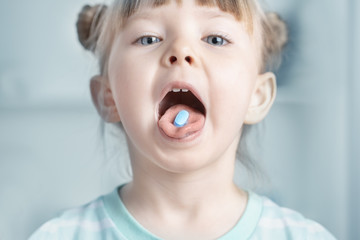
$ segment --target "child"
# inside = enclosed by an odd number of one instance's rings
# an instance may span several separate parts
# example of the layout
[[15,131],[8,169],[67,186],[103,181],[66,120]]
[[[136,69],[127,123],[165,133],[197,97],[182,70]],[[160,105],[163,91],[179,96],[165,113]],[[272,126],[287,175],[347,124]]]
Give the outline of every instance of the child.
[[92,8],[87,5],[82,11],[78,22],[79,38],[84,47],[95,52],[100,60],[100,75],[91,79],[91,91],[94,104],[102,118],[109,123],[120,123],[126,135],[134,179],[129,183],[118,187],[113,192],[77,209],[70,210],[45,224],[33,235],[31,239],[182,239],[334,239],[322,226],[291,210],[279,207],[269,199],[239,188],[233,182],[236,153],[244,126],[260,122],[267,114],[277,93],[274,73],[268,72],[272,57],[279,52],[286,41],[286,29],[284,23],[274,14],[265,15],[255,0],[116,0],[111,7],[96,6]]

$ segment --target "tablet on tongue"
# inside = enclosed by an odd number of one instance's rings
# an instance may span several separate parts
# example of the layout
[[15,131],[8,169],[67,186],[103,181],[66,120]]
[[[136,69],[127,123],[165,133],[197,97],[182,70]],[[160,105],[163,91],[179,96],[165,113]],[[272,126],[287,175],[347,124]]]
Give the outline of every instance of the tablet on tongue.
[[[205,117],[202,113],[195,109],[183,104],[178,104],[168,108],[162,117],[159,120],[158,124],[161,130],[168,136],[172,138],[181,139],[186,137],[200,130],[203,126],[205,122]],[[174,121],[177,115],[181,110],[186,110],[189,114],[188,122],[185,126],[181,127],[177,127],[174,125]]]

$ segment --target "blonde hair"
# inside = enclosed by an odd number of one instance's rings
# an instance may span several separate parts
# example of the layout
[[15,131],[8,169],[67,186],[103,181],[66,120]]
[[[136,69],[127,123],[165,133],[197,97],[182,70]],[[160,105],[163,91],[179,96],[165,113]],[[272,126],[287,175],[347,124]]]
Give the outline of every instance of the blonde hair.
[[[121,30],[126,20],[143,6],[152,7],[158,7],[168,4],[173,0],[114,0],[113,4],[109,7],[102,5],[89,6],[89,5],[84,6],[79,15],[77,26],[79,40],[85,49],[89,50],[95,53],[99,60],[100,74],[107,77],[107,70],[108,60],[113,42],[115,38]],[[196,4],[202,6],[217,7],[222,11],[230,13],[239,21],[245,22],[248,33],[258,37],[261,50],[259,58],[261,62],[259,71],[262,72],[277,66],[280,64],[280,53],[287,41],[287,29],[285,24],[276,13],[271,13],[265,14],[260,7],[256,0],[196,0]],[[182,0],[176,0],[177,4],[181,5]]]

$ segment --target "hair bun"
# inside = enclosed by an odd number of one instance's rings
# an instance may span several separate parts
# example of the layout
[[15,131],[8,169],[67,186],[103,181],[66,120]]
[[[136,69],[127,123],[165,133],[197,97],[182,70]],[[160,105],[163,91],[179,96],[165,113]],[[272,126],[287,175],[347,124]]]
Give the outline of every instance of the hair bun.
[[84,48],[93,52],[96,47],[96,43],[99,37],[100,32],[99,30],[101,27],[103,21],[103,17],[107,7],[106,5],[99,5],[101,4],[93,6],[85,5],[82,9],[78,16],[78,19],[76,24],[78,36],[80,42]]
[[275,50],[281,51],[284,47],[288,41],[288,29],[286,24],[277,13],[271,12],[270,12],[266,14],[266,15],[269,25],[272,37],[271,36],[273,46]]

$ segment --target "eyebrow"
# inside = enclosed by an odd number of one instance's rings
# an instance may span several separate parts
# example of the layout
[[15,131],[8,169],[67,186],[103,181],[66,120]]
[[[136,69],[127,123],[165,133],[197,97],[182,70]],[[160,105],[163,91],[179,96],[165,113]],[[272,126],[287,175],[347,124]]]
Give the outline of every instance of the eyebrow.
[[143,11],[145,10],[140,10],[136,12],[129,17],[130,18],[138,20],[139,19],[149,20],[150,19],[155,16],[154,15],[150,10]]
[[[217,7],[216,6],[212,7],[207,7],[205,6],[203,7],[208,9],[200,12],[202,13],[200,14],[204,15],[210,19],[221,18],[226,17],[224,18],[234,17],[231,13],[225,12],[221,10]],[[216,9],[218,10],[213,10]]]
[[[202,8],[198,12],[198,14],[206,17],[209,19],[224,18],[230,18],[234,17],[231,13],[225,12],[220,9],[216,6],[203,6],[197,5]],[[163,6],[159,6],[152,8],[148,8],[140,9],[130,16],[129,18],[131,18],[134,20],[153,20],[151,19],[155,17],[155,14],[150,10],[152,9],[156,9],[166,5],[161,5]]]

